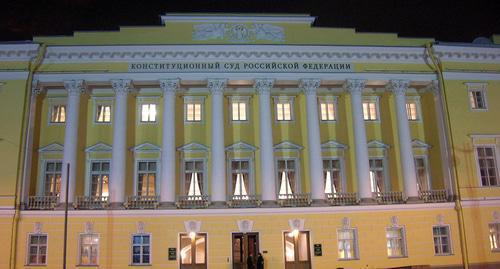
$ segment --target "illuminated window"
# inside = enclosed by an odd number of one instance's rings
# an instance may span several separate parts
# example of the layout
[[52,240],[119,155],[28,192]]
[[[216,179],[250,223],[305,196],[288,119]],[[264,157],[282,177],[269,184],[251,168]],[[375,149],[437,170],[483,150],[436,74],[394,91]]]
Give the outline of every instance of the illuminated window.
[[325,99],[320,99],[320,117],[321,121],[335,121],[336,119],[336,110],[335,105],[336,107],[335,99],[329,99],[323,98]]
[[363,116],[365,121],[377,121],[378,119],[378,107],[377,102],[378,104],[378,99],[369,98],[369,99],[363,101]]
[[137,234],[132,236],[132,264],[137,265],[147,265],[151,263],[151,244],[150,235],[148,234]]
[[156,196],[155,186],[156,182],[157,166],[157,161],[139,161],[137,165],[138,165],[138,170],[137,193],[138,196]]
[[99,236],[96,234],[81,234],[80,237],[80,246],[79,265],[98,265],[99,245]]
[[65,123],[66,119],[66,106],[64,105],[59,104],[57,105],[53,105],[51,108],[50,124],[51,123]]
[[340,192],[342,192],[341,187],[341,173],[340,160],[336,159],[331,159],[325,160],[324,158],[323,163],[323,176],[325,184],[325,194],[334,194]]
[[384,184],[385,179],[384,164],[384,160],[379,158],[371,158],[373,159],[369,159],[370,178],[371,184],[371,191],[374,192],[383,192],[385,191]]
[[388,257],[405,257],[406,255],[405,241],[404,232],[403,228],[397,227],[393,227],[391,228],[387,228],[386,230],[387,248],[387,253]]
[[492,251],[500,251],[500,223],[492,223],[494,224],[489,224],[489,231],[490,247]]
[[28,240],[28,250],[27,254],[28,254],[27,260],[29,265],[45,265],[47,261],[47,235],[45,234],[30,234]]
[[238,122],[243,122],[248,120],[249,98],[250,97],[238,96],[233,96],[235,97],[230,97],[230,106],[231,120],[234,121]]
[[479,172],[482,186],[496,186],[500,185],[498,179],[495,148],[491,146],[477,146],[476,149],[478,164]]
[[248,160],[231,160],[231,183],[232,189],[233,199],[249,199],[248,194],[249,196],[249,188],[250,164]]
[[[310,260],[309,232],[303,231],[294,230],[294,231],[284,233],[285,255],[285,263],[292,263],[304,265],[304,263],[308,263]],[[305,266],[301,268],[310,268],[309,266]],[[299,268],[298,266],[293,268]],[[285,267],[288,268],[288,266]]]
[[207,262],[206,248],[207,244],[207,235],[202,233],[196,233],[192,232],[189,234],[181,234],[179,242],[180,246],[179,250],[180,258],[181,268],[184,268],[183,265],[192,265],[193,267],[188,268],[207,268],[202,266],[204,265],[206,266]]
[[203,118],[203,104],[204,100],[203,97],[199,96],[186,96],[184,99],[184,116],[185,122],[195,123],[198,122],[202,122]]
[[200,197],[204,192],[204,160],[186,160],[184,163],[184,185],[185,195],[189,196],[195,199],[202,198]]
[[427,166],[427,162],[426,158],[422,157],[415,157],[415,166],[417,178],[418,190],[423,191],[430,190],[429,181],[428,171]]
[[343,260],[358,259],[357,233],[356,229],[349,228],[347,229],[340,229],[337,231],[338,241],[338,255],[339,259]]
[[450,239],[449,226],[434,226],[433,229],[434,246],[435,254],[438,255],[450,255],[451,253],[451,244]]
[[109,177],[110,165],[109,161],[91,161],[91,191],[90,195],[95,197],[104,196],[109,196]]
[[279,199],[287,199],[291,197],[295,193],[296,187],[296,164],[294,159],[282,160],[277,160],[279,183]]
[[419,120],[417,107],[417,103],[412,101],[413,102],[407,102],[406,105],[407,117],[409,121],[414,121]]
[[156,104],[142,104],[141,107],[141,122],[156,122],[157,108]]
[[466,83],[466,84],[468,88],[468,94],[470,106],[472,110],[487,110],[486,88],[486,84],[484,83]]
[[61,180],[62,162],[60,161],[47,161],[45,163],[44,180],[45,178],[44,185],[44,192],[45,196],[59,196],[60,192],[61,184]]
[[96,115],[95,122],[100,123],[110,123],[111,121],[111,105],[98,104],[96,107]]
[[294,117],[293,116],[293,97],[279,96],[278,96],[274,98],[275,100],[275,106],[276,120],[279,121],[292,121]]

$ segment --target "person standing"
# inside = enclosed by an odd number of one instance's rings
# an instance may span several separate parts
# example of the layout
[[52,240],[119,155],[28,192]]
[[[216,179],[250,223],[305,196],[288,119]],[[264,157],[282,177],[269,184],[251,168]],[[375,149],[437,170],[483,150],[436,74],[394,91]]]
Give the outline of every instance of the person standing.
[[250,255],[248,255],[247,262],[247,269],[255,269],[254,266],[253,261],[253,257],[250,253]]
[[264,260],[262,255],[259,251],[257,258],[257,269],[264,269]]

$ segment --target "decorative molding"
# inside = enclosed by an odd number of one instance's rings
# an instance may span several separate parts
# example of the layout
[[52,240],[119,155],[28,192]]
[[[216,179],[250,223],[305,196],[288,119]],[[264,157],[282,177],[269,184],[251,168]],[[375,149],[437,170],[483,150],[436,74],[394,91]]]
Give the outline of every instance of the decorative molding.
[[254,82],[254,88],[256,89],[256,93],[259,95],[264,94],[270,94],[270,92],[273,87],[275,80],[270,78],[263,78],[261,79],[255,79]]
[[95,144],[86,148],[85,151],[86,153],[95,152],[111,152],[112,150],[112,146],[109,145],[101,142],[96,144]]
[[35,222],[34,224],[34,228],[33,232],[37,234],[43,233],[42,232],[43,224],[40,222]]
[[204,24],[197,24],[193,25],[192,39],[197,41],[214,40],[226,40],[230,42],[237,43],[249,42],[263,40],[277,42],[285,42],[285,36],[283,27],[269,24],[257,23],[250,24],[238,23],[206,23]]
[[50,144],[45,146],[41,148],[39,148],[38,152],[43,153],[62,153],[64,149],[64,146],[58,143],[52,143]]
[[316,94],[316,91],[319,86],[320,86],[321,82],[321,80],[319,79],[301,79],[299,84],[299,88],[301,88],[306,95],[311,95]]
[[494,211],[492,215],[493,215],[493,221],[496,223],[500,223],[500,212],[498,211]]
[[190,23],[197,22],[206,22],[204,23],[213,22],[225,23],[229,22],[236,23],[246,22],[269,23],[303,23],[312,24],[316,18],[311,16],[298,14],[296,15],[277,15],[269,15],[247,16],[241,16],[237,15],[233,16],[229,15],[221,16],[220,14],[208,15],[194,15],[196,16],[180,14],[172,13],[161,16],[162,23],[166,24],[169,22],[186,22]]
[[296,230],[300,231],[304,229],[305,219],[289,219],[288,223],[291,230]]
[[413,149],[425,149],[427,150],[432,148],[432,146],[420,140],[416,139],[414,139],[411,144]]
[[227,79],[208,79],[207,83],[207,87],[212,95],[222,95],[224,91],[224,89],[227,84]]
[[140,234],[144,234],[145,232],[145,223],[141,221],[138,221],[136,224],[137,233]]
[[480,80],[484,81],[493,80],[497,81],[500,80],[500,73],[498,72],[473,72],[461,71],[463,72],[457,71],[453,72],[449,71],[451,72],[444,72],[443,75],[445,80]]
[[344,89],[352,94],[357,94],[361,95],[364,89],[366,84],[366,80],[360,79],[347,79],[343,85]]
[[394,94],[399,95],[405,95],[406,91],[407,91],[410,84],[410,81],[408,80],[390,80],[386,86],[386,89],[392,91]]
[[254,221],[250,220],[243,219],[245,220],[238,220],[237,223],[238,228],[240,232],[245,233],[251,232],[253,228]]
[[398,227],[399,225],[399,220],[397,216],[393,216],[390,218],[391,226],[394,227]]
[[288,141],[284,141],[282,142],[277,144],[273,146],[274,151],[298,151],[303,149],[303,147],[296,144],[292,142]]
[[176,79],[164,79],[160,80],[159,79],[160,85],[161,90],[162,88],[163,94],[175,94],[179,90],[180,80],[179,78],[174,78]]
[[144,142],[146,143],[143,143],[134,147],[130,148],[130,152],[131,151],[135,153],[144,152],[160,152],[161,150],[161,148],[160,147],[148,142]]
[[94,225],[93,222],[88,221],[88,223],[87,221],[84,225],[84,229],[85,233],[93,233],[94,229]]
[[445,224],[444,219],[444,215],[440,214],[439,213],[436,217],[436,221],[438,225],[443,225]]
[[466,46],[458,46],[434,45],[435,54],[441,61],[460,62],[467,62],[490,63],[498,63],[500,59],[500,47],[490,47]]
[[67,90],[68,94],[68,96],[77,96],[85,92],[84,80],[66,80],[62,83],[64,84],[64,88]]
[[4,62],[7,61],[30,61],[37,56],[38,52],[39,45],[31,43],[24,44],[21,43],[17,44],[0,44],[0,61]]
[[333,149],[338,150],[336,149],[344,150],[348,148],[348,146],[344,144],[338,142],[334,140],[330,140],[321,144],[321,148],[324,152],[325,151]]
[[372,148],[389,149],[390,147],[390,146],[378,140],[372,140],[368,142],[367,145],[368,148]]
[[347,217],[344,217],[342,220],[341,224],[343,229],[350,229],[351,227],[351,219]]
[[35,96],[40,95],[43,91],[42,87],[40,87],[38,80],[33,80],[31,85],[32,95]]
[[131,91],[132,85],[132,80],[124,79],[114,79],[110,81],[113,89],[116,95],[127,94]]
[[200,232],[201,228],[201,221],[200,221],[188,220],[190,221],[185,221],[184,224],[186,232],[186,233],[190,233],[192,232],[196,233]]
[[226,147],[225,150],[226,151],[254,151],[257,149],[256,147],[244,142],[240,141],[241,142],[238,142]]
[[177,151],[192,152],[205,152],[209,151],[209,148],[206,146],[199,143],[193,142],[192,143],[186,144],[182,146],[177,148]]

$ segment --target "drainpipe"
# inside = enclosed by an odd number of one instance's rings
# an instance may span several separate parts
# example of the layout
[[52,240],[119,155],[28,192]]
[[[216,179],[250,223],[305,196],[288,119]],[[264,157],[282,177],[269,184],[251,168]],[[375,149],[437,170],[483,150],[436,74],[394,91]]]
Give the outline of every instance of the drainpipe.
[[29,112],[30,107],[29,100],[31,100],[33,79],[33,76],[40,66],[44,58],[46,50],[46,45],[42,43],[39,48],[37,56],[28,62],[28,75],[25,87],[26,96],[25,94],[22,118],[22,134],[20,140],[20,146],[18,154],[18,162],[16,179],[15,208],[15,212],[12,221],[10,253],[9,269],[16,269],[17,244],[18,238],[18,226],[20,218],[21,205],[22,191],[24,182],[21,176],[24,172],[24,161],[30,152],[28,152],[27,141],[29,137],[27,133],[28,129],[28,125],[30,110]]
[[459,224],[459,235],[461,248],[462,258],[464,269],[468,269],[469,265],[467,243],[466,235],[465,230],[465,224],[463,214],[463,209],[461,203],[461,197],[458,176],[458,172],[455,165],[456,163],[456,157],[453,151],[455,149],[452,129],[451,128],[451,121],[448,107],[449,105],[447,101],[447,92],[445,89],[444,77],[443,72],[443,67],[441,62],[434,53],[433,43],[428,43],[425,45],[427,54],[431,60],[435,71],[437,73],[440,90],[442,94],[443,100],[443,105],[444,113],[446,117],[446,122],[448,130],[448,135],[447,139],[451,146],[451,156],[447,156],[448,158],[451,157],[453,162],[453,169],[455,184],[452,184],[453,192],[456,195],[453,195]]

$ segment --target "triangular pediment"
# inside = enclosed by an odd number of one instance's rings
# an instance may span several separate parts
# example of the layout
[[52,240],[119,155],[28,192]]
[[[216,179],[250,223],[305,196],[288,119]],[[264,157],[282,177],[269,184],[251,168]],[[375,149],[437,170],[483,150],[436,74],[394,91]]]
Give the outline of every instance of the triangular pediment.
[[208,151],[209,149],[208,147],[199,143],[193,142],[191,143],[189,143],[177,148],[178,151]]
[[38,151],[41,153],[50,153],[63,152],[64,148],[64,146],[58,143],[52,143],[48,145],[39,149]]
[[110,145],[103,143],[98,143],[94,145],[86,148],[85,151],[85,152],[89,153],[90,152],[108,152],[112,151],[112,147]]
[[334,140],[329,140],[322,144],[321,145],[322,150],[338,149],[342,150],[347,149],[347,145],[340,143]]
[[289,141],[284,141],[282,142],[273,146],[274,150],[292,150],[296,151],[304,149],[303,148],[303,147],[293,143]]
[[386,149],[390,148],[389,145],[385,144],[382,142],[378,140],[372,140],[367,143],[367,147],[370,148],[375,148]]
[[256,147],[244,142],[240,141],[241,142],[238,142],[226,147],[225,150],[228,151],[254,151],[257,149]]
[[429,148],[433,147],[420,140],[416,139],[415,138],[412,142],[412,148],[427,149],[431,149]]
[[161,150],[161,148],[153,144],[146,142],[147,143],[143,143],[132,148],[131,147],[131,151],[136,152],[157,152]]

